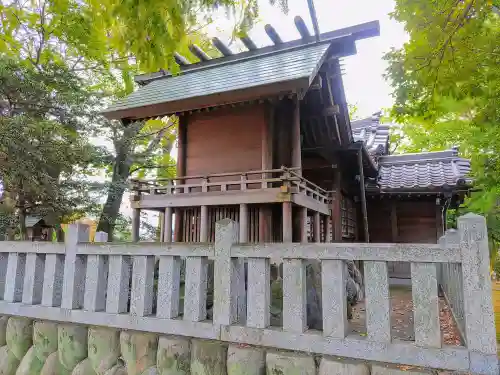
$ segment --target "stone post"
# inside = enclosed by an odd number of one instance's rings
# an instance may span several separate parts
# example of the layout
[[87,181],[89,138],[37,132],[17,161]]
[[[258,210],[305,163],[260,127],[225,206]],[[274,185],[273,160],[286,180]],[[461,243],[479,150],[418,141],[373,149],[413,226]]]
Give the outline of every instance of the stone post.
[[244,320],[244,313],[245,309],[244,304],[245,297],[244,278],[244,263],[242,259],[231,259],[231,249],[232,245],[238,242],[239,235],[238,230],[238,224],[230,219],[224,219],[216,223],[215,246],[214,281],[214,315],[213,319],[215,324],[227,325]]
[[458,227],[460,239],[460,248],[462,255],[462,266],[464,301],[466,346],[470,352],[470,369],[471,373],[488,374],[498,374],[498,366],[497,349],[495,333],[495,326],[491,294],[492,290],[489,268],[489,255],[488,238],[485,217],[470,213],[458,218]]
[[89,242],[89,226],[84,224],[69,224],[65,238],[66,254],[65,252],[64,271],[62,301],[62,308],[69,309],[75,309],[83,307],[84,292],[85,286],[86,266],[86,262],[83,256],[77,255],[77,244],[80,242]]

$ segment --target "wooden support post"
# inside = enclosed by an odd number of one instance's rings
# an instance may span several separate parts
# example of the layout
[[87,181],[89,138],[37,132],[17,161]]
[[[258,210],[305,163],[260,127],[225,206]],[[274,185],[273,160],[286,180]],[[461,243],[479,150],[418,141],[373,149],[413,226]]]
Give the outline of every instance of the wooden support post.
[[183,240],[183,237],[182,232],[183,234],[182,225],[183,222],[182,217],[183,212],[182,208],[178,207],[179,208],[174,208],[174,220],[175,224],[174,225],[174,229],[173,242],[179,242]]
[[269,211],[263,204],[259,208],[258,212],[259,218],[259,226],[258,231],[259,241],[262,242],[268,241],[269,239],[268,227],[269,217],[270,216]]
[[435,238],[439,239],[444,233],[444,226],[445,228],[444,221],[445,214],[444,207],[437,200],[436,202],[436,233],[437,237]]
[[325,223],[326,229],[325,238],[325,242],[329,243],[332,242],[333,242],[333,228],[331,216],[325,216]]
[[304,243],[308,242],[307,233],[308,226],[307,223],[307,208],[305,207],[300,207],[299,216],[300,214],[300,242]]
[[341,173],[337,170],[335,173],[335,181],[333,189],[334,191],[332,198],[332,216],[331,216],[333,231],[333,242],[342,242],[342,234],[341,211],[341,201],[342,197],[341,188]]
[[140,217],[141,209],[137,208],[133,208],[135,209],[132,209],[132,241],[134,242],[138,242],[140,237],[139,238],[140,222]]
[[208,240],[208,206],[204,205],[202,206],[201,207],[201,213],[200,238],[200,242],[207,242]]
[[240,204],[239,219],[239,241],[240,243],[244,243],[248,242],[248,205],[246,204]]
[[314,224],[313,222],[314,228],[314,242],[318,242],[317,243],[321,242],[321,217],[319,212],[315,212],[314,215]]
[[172,242],[172,218],[173,220],[172,213],[173,211],[171,207],[167,207],[166,209],[165,207],[165,211],[164,218],[165,216],[164,227],[164,232],[163,241],[166,242]]
[[283,242],[292,242],[292,203],[290,202],[283,202],[282,205],[282,213],[283,235]]
[[[188,119],[187,115],[183,115],[179,117],[178,134],[178,145],[177,168],[177,176],[178,178],[186,176],[187,150],[187,127]],[[175,214],[174,237],[174,242],[178,242],[182,240],[183,225],[182,216],[182,208],[176,208],[174,212]],[[184,180],[181,179],[176,181],[179,184],[184,184]]]
[[[262,122],[261,137],[261,166],[262,170],[267,170],[272,169],[272,133],[271,133],[273,117],[273,108],[272,106],[267,109],[266,114],[266,119]],[[263,180],[272,177],[267,173],[263,173],[261,177]],[[261,187],[264,189],[268,187],[268,183],[263,181]]]
[[302,176],[301,144],[300,127],[300,102],[297,95],[294,98],[294,107],[292,127],[291,137],[292,159],[292,167],[300,168],[294,172]]
[[393,201],[392,203],[391,201],[391,232],[392,240],[393,244],[398,242],[398,229],[397,208],[397,202]]
[[165,221],[165,212],[160,210],[158,218],[159,222],[159,240],[160,242],[164,242]]
[[364,241],[369,243],[369,237],[368,220],[367,213],[366,196],[365,187],[364,172],[362,156],[362,150],[359,150],[358,155],[358,165],[360,173],[360,185],[361,203],[363,219],[364,231]]

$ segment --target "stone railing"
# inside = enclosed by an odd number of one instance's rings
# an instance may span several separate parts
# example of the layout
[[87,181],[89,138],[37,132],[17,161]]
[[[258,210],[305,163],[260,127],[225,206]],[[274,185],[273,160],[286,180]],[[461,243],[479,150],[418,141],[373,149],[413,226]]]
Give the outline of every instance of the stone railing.
[[[65,244],[13,242],[0,242],[0,271],[1,289],[0,314],[28,318],[194,338],[217,340],[221,342],[395,364],[487,374],[499,374],[492,305],[486,225],[483,217],[469,214],[458,219],[459,245],[407,244],[293,243],[238,244],[237,223],[227,219],[217,223],[215,244],[159,243],[93,244],[83,242],[89,237],[85,226],[73,225],[69,227]],[[442,346],[438,302],[438,269],[440,264],[460,264],[463,282],[464,346]],[[390,304],[387,265],[389,261],[411,262],[411,270],[415,342],[391,341]],[[348,335],[345,260],[363,261],[364,269],[366,320],[367,336]],[[321,261],[323,331],[307,330],[306,287],[306,261]],[[283,263],[283,327],[270,327],[270,259],[281,259]],[[209,259],[213,259],[213,320],[206,320],[207,276]],[[181,258],[185,258],[185,280],[183,293],[180,286]],[[155,279],[155,259],[159,259],[158,280]],[[184,294],[182,318],[180,312],[181,294]],[[248,269],[245,283],[245,263]]]
[[[449,306],[460,333],[462,342],[465,342],[466,335],[465,334],[466,329],[465,325],[464,296],[462,267],[462,263],[442,263],[440,271],[440,285],[448,306]],[[454,228],[446,231],[445,235],[440,238],[439,243],[443,246],[458,246],[460,242],[459,234]]]

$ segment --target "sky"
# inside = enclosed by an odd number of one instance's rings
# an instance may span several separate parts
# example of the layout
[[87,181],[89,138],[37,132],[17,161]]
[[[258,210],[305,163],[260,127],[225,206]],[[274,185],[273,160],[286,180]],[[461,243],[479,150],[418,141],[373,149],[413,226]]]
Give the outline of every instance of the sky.
[[[400,48],[408,38],[403,26],[389,17],[389,13],[393,11],[394,5],[394,0],[314,0],[320,32],[326,32],[370,21],[376,20],[380,22],[381,36],[357,41],[357,54],[342,59],[344,74],[343,79],[347,102],[358,107],[357,117],[366,117],[392,105],[391,86],[382,78],[387,65],[381,57],[393,47]],[[300,35],[295,27],[294,20],[295,15],[301,15],[312,34],[313,29],[306,0],[289,0],[289,14],[284,14],[277,5],[272,7],[267,0],[259,0],[260,16],[258,23],[248,34],[259,47],[272,44],[264,30],[264,24],[271,23],[284,41],[299,39]],[[231,33],[234,20],[227,17],[226,13],[222,12],[214,17],[214,22],[207,27],[207,32],[210,37],[217,36],[235,51],[245,48],[237,41],[231,41]],[[128,196],[123,199],[121,211],[126,215],[130,215],[131,211]],[[155,226],[157,221],[157,214],[148,211],[148,220]]]

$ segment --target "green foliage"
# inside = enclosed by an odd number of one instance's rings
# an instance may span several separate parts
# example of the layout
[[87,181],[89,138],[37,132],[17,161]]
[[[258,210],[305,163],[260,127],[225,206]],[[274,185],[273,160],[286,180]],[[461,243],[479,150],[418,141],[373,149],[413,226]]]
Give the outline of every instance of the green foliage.
[[[27,63],[41,69],[48,64],[66,65],[81,71],[89,69],[109,74],[108,78],[114,79],[111,69],[119,69],[121,73],[119,78],[130,93],[133,71],[157,71],[162,68],[176,70],[176,65],[172,55],[176,51],[191,56],[187,49],[188,41],[208,46],[207,39],[200,33],[202,28],[213,21],[213,15],[219,11],[223,11],[237,21],[233,32],[240,33],[250,29],[259,13],[258,0],[194,0],[140,1],[86,0],[82,1],[70,0],[58,0],[52,1],[42,0],[37,2],[20,2],[16,1],[0,4],[0,53],[15,58],[20,58]],[[285,13],[288,9],[288,0],[277,0],[281,8]]]
[[411,39],[399,50],[392,50],[386,55],[389,65],[387,75],[394,89],[395,102],[390,115],[403,125],[402,133],[395,136],[400,150],[409,152],[438,150],[458,146],[461,154],[472,161],[472,176],[475,180],[475,187],[481,191],[472,194],[465,207],[460,209],[460,214],[469,209],[486,215],[492,234],[498,238],[491,226],[497,219],[498,198],[500,191],[500,108],[500,17],[489,1],[459,0],[449,1],[397,0],[393,17],[404,24]]
[[89,143],[85,135],[87,122],[92,118],[92,97],[84,88],[80,79],[73,74],[58,66],[48,66],[42,71],[31,69],[14,61],[0,58],[0,151],[0,174],[4,191],[2,202],[5,208],[11,207],[11,214],[18,210],[22,227],[25,214],[33,214],[49,217],[55,223],[67,215],[71,215],[91,201],[89,194],[91,190],[85,182],[85,175],[92,167],[92,160],[99,155],[100,150]]
[[[102,196],[106,196],[97,229],[106,231],[112,240],[115,224],[119,227],[119,235],[124,236],[119,210],[130,177],[172,177],[176,171],[170,153],[175,142],[177,124],[175,118],[133,123],[126,126],[118,122],[110,122],[96,116],[97,112],[112,101],[133,91],[135,87],[133,76],[137,73],[168,69],[175,73],[178,69],[173,57],[173,52],[179,52],[193,62],[198,60],[188,49],[189,44],[196,43],[213,56],[218,54],[203,31],[217,12],[222,11],[235,20],[234,34],[245,33],[250,29],[259,12],[257,0],[169,0],[165,1],[61,0],[42,0],[35,2],[0,2],[0,85],[0,143],[0,172],[4,187],[2,222],[4,227],[18,223],[23,234],[24,214],[47,210],[59,220],[82,215]],[[95,183],[84,188],[83,182],[90,176],[97,179],[108,178],[109,184]],[[272,0],[280,5],[283,11],[287,11],[287,0]],[[101,148],[91,146],[96,139],[110,146]],[[15,220],[5,219],[15,213]]]

